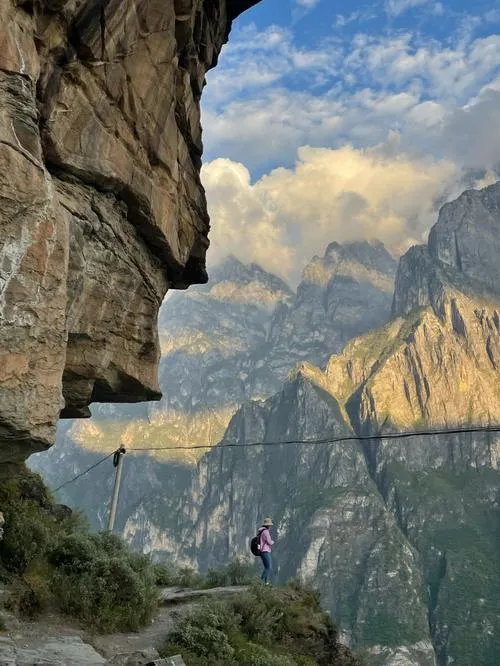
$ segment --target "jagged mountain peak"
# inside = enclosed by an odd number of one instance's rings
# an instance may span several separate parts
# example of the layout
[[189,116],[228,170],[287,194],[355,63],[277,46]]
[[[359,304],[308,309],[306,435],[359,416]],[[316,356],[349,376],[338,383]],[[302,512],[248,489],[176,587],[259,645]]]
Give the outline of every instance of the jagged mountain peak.
[[220,263],[211,269],[208,283],[190,288],[187,292],[175,293],[165,301],[160,311],[159,324],[160,331],[175,330],[182,328],[198,328],[206,331],[216,326],[222,317],[221,307],[232,307],[231,311],[225,312],[225,317],[231,319],[240,317],[239,308],[248,306],[271,312],[278,303],[288,301],[293,295],[293,291],[282,279],[255,263],[245,264],[233,255],[229,255]]
[[440,210],[437,222],[430,231],[428,245],[430,254],[433,259],[461,274],[465,279],[481,283],[494,292],[500,293],[500,263],[497,259],[500,255],[500,182],[479,190],[467,190],[455,200],[444,205]]
[[311,283],[325,286],[334,277],[342,277],[362,281],[372,281],[375,276],[388,276],[389,280],[386,285],[388,289],[392,289],[392,283],[397,267],[397,262],[388,251],[380,240],[374,239],[344,243],[336,241],[329,243],[323,256],[314,256],[304,269],[302,275],[302,283]]
[[333,281],[338,283],[339,281],[371,284],[376,288],[388,293],[392,293],[397,266],[397,262],[387,250],[381,241],[373,240],[369,241],[355,241],[348,243],[330,242],[323,257],[314,256],[304,269],[302,273],[302,281],[297,289],[299,296],[304,290],[308,291],[309,285],[314,285],[321,288],[327,288]]
[[244,263],[231,253],[210,271],[208,289],[209,287],[222,282],[231,282],[241,285],[246,285],[255,282],[259,282],[276,291],[280,291],[290,295],[293,292],[286,282],[274,274],[266,270],[256,263]]
[[485,301],[498,301],[500,294],[500,211],[500,182],[480,190],[468,190],[455,200],[444,205],[440,210],[437,222],[430,231],[428,245],[413,246],[401,258],[397,271],[392,311],[394,315],[406,314],[416,308],[431,305],[437,313],[443,313],[443,303],[456,290]]
[[335,259],[339,257],[353,259],[365,265],[376,267],[382,269],[386,269],[395,265],[396,261],[386,248],[383,242],[377,239],[365,239],[367,240],[354,241],[341,244],[337,241],[330,242],[327,247],[323,258],[324,260]]

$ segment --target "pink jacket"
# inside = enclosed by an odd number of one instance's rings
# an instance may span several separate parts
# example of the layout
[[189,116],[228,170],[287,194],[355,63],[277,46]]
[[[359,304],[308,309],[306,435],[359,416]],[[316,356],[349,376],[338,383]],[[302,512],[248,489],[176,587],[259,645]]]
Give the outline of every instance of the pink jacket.
[[261,553],[266,553],[264,552],[270,553],[272,549],[272,546],[274,543],[270,536],[269,530],[265,527],[261,527],[259,530],[260,542],[260,549]]

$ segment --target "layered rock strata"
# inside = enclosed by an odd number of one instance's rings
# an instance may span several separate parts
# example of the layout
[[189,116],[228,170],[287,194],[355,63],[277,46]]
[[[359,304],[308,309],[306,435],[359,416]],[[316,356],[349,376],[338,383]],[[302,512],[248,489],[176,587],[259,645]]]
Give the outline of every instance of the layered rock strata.
[[161,397],[156,377],[159,354],[156,315],[167,290],[206,281],[205,260],[209,223],[204,192],[199,176],[202,148],[199,104],[207,70],[215,64],[220,50],[227,39],[232,20],[257,0],[36,0],[29,2],[0,1],[0,358],[0,462],[3,470],[52,443],[58,416],[85,416],[88,403],[150,400]]

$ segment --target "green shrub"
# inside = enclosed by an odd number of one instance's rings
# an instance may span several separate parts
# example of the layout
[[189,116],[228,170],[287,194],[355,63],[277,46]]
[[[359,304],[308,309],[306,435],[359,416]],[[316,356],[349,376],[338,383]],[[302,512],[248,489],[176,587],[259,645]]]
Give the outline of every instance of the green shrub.
[[[163,654],[166,656],[171,656],[179,654],[182,654],[184,662],[188,666],[207,666],[207,660],[205,656],[201,656],[197,653],[190,650],[183,644],[179,644],[172,641],[167,641],[163,647]],[[226,659],[220,660],[212,656],[210,660],[210,666],[227,666],[228,662]]]
[[69,510],[55,504],[38,476],[25,471],[19,478],[0,485],[0,505],[6,519],[4,539],[0,544],[0,568],[7,572],[14,589],[11,606],[19,614],[32,617],[45,608],[53,608],[77,617],[97,631],[134,630],[149,622],[158,604],[155,570],[149,558],[128,550],[119,538],[111,534],[90,534],[85,528],[80,518],[71,514]]
[[254,565],[243,561],[238,558],[236,558],[226,566],[216,570],[210,569],[205,578],[205,587],[214,587],[236,585],[246,585],[252,583],[256,578],[256,571]]
[[14,582],[10,598],[7,604],[8,609],[16,614],[28,619],[34,619],[43,608],[43,598],[38,595],[36,590],[31,587],[21,579]]
[[198,657],[202,657],[207,660],[220,660],[224,663],[231,660],[235,652],[229,640],[229,634],[233,634],[238,631],[238,620],[232,611],[231,607],[226,603],[214,601],[206,601],[184,620],[179,631],[171,637],[171,640]]
[[223,666],[311,666],[316,663],[322,666],[352,666],[356,663],[348,651],[342,649],[337,642],[336,630],[328,616],[321,611],[317,593],[294,584],[282,589],[256,585],[246,592],[223,601],[207,601],[195,612],[181,620],[177,629],[170,637],[161,654],[166,656],[180,652],[188,666],[197,666],[203,662]]
[[277,630],[280,622],[283,616],[284,610],[283,604],[279,602],[279,592],[263,587],[257,587],[249,594],[241,595],[233,600],[233,605],[235,612],[241,617],[246,636],[251,641],[259,641],[259,643],[269,644],[279,636],[281,639],[281,632]]
[[61,572],[78,574],[89,570],[95,558],[95,546],[94,542],[89,534],[82,533],[66,534],[61,537],[48,553],[48,558],[50,563]]
[[248,585],[256,580],[256,573],[255,566],[236,558],[226,566],[216,570],[210,569],[204,578],[193,569],[188,567],[184,567],[180,568],[170,563],[161,562],[153,565],[155,575],[156,585],[164,587],[184,587],[193,589],[235,585]]
[[156,585],[160,587],[170,587],[177,586],[179,578],[177,569],[174,567],[165,563],[161,562],[161,563],[153,563],[153,569],[155,580]]
[[[114,534],[107,532],[103,532],[96,534],[89,534],[89,537],[97,549],[111,557],[122,557],[125,553],[129,558],[134,556],[133,552],[128,550],[121,538]],[[143,557],[141,554],[139,557]]]
[[0,558],[5,569],[12,573],[24,574],[31,562],[45,553],[53,536],[56,525],[54,517],[48,513],[41,519],[43,508],[24,493],[18,484],[10,482],[0,487],[0,503],[5,519],[4,535],[0,545]]
[[170,563],[161,562],[152,564],[156,583],[160,587],[183,587],[195,589],[201,588],[205,586],[205,581],[201,575],[193,569],[189,567],[178,567]]
[[278,654],[273,653],[264,647],[256,644],[247,643],[245,647],[237,651],[236,655],[238,664],[242,666],[297,666],[297,661],[293,658]]
[[183,628],[180,643],[192,652],[198,656],[203,657],[208,661],[212,659],[226,661],[230,661],[234,654],[234,650],[231,646],[227,635],[222,631],[211,626],[201,625],[187,621]]
[[157,606],[158,600],[155,571],[148,558],[128,551],[120,539],[108,533],[95,535],[85,534],[72,534],[62,537],[49,554],[49,562],[55,567],[54,582],[54,590],[57,595],[61,609],[67,613],[81,618],[86,624],[102,631],[110,631],[116,628],[128,630],[136,629],[150,620]]
[[134,630],[147,623],[151,618],[157,606],[158,601],[153,576],[148,574],[146,570],[141,573],[134,570],[126,558],[96,557],[87,571],[73,572],[59,570],[54,577],[55,591],[58,597],[60,608],[65,612],[80,618],[90,627],[105,632],[119,628],[123,630]]
[[195,588],[199,588],[203,586],[203,578],[193,569],[188,567],[184,567],[178,570],[177,579],[176,585],[180,587]]

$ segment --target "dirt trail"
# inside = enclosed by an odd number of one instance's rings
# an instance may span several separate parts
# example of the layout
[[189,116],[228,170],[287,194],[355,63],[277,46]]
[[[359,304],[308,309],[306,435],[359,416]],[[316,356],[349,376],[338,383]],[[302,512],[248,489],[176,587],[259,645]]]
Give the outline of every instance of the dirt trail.
[[189,613],[205,598],[220,598],[239,594],[247,588],[241,586],[223,587],[202,590],[198,590],[175,588],[166,588],[162,591],[160,612],[151,625],[137,633],[119,633],[101,636],[85,636],[85,640],[95,648],[99,653],[108,658],[118,653],[145,649],[152,647],[158,649],[165,642],[166,636],[174,630],[176,621]]
[[[48,614],[34,621],[19,621],[7,615],[6,630],[0,632],[0,664],[24,665],[37,664],[88,664],[92,666],[100,664],[116,655],[161,647],[169,633],[173,631],[178,620],[193,610],[205,598],[220,598],[242,593],[245,587],[227,587],[202,590],[171,588],[162,589],[160,610],[151,625],[137,632],[96,635],[82,629],[77,623],[54,614]],[[61,649],[75,654],[75,661],[61,655]]]

